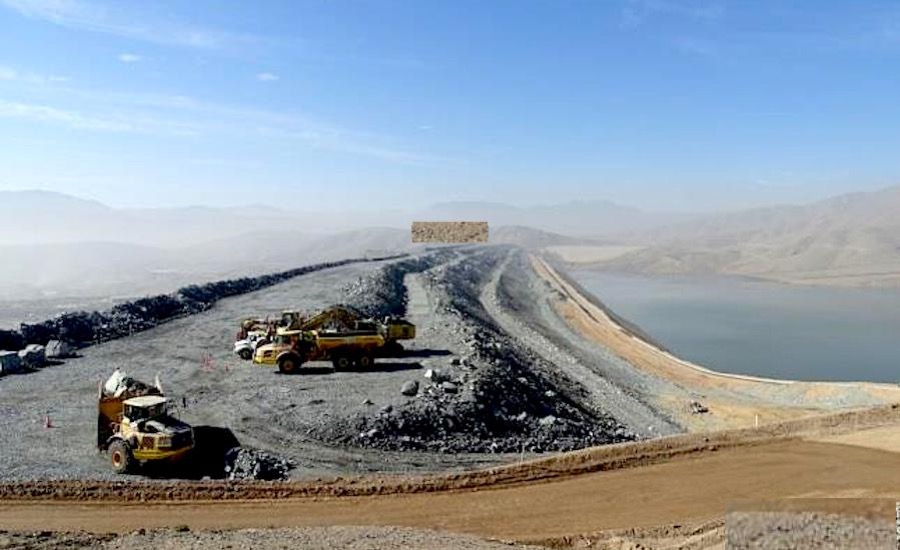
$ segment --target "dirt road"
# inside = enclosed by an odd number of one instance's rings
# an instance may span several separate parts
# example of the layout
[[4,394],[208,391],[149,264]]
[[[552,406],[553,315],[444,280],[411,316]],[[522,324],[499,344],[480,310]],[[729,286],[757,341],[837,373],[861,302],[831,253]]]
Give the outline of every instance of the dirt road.
[[437,529],[525,541],[539,541],[571,535],[632,527],[670,525],[721,517],[736,501],[801,497],[900,497],[900,471],[896,467],[900,455],[886,451],[847,445],[790,439],[746,448],[709,451],[691,457],[638,468],[588,474],[543,483],[527,484],[499,489],[385,496],[290,499],[271,501],[156,503],[141,504],[4,502],[0,507],[0,526],[6,529],[32,529],[121,531],[132,526],[157,527],[187,525],[195,529],[229,529],[259,526],[360,525],[392,525]]

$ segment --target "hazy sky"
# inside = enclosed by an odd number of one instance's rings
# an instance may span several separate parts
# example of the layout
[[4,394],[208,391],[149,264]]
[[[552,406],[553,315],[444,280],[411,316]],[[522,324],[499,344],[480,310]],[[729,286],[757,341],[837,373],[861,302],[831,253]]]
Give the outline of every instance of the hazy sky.
[[399,203],[413,206],[439,200],[497,200],[521,204],[604,198],[657,209],[706,209],[812,199],[844,191],[900,184],[900,5],[896,1],[760,0],[425,1],[407,0],[104,2],[96,0],[0,0],[0,189],[42,188],[70,193],[118,206],[233,205],[248,202],[373,208]]

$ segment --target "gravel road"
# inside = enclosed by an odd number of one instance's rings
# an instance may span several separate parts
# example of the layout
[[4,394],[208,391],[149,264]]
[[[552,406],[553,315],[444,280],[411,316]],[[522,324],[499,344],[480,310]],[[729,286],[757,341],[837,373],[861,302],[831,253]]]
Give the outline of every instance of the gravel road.
[[155,548],[161,550],[216,550],[227,548],[238,550],[336,549],[355,550],[396,550],[440,548],[450,550],[464,550],[535,549],[539,547],[484,540],[473,536],[404,528],[335,526],[286,529],[247,529],[241,530],[192,532],[186,529],[140,530],[124,535],[101,535],[86,533],[20,532],[0,532],[0,549],[71,550],[86,548],[105,550],[129,550],[137,548]]
[[842,515],[811,512],[733,512],[726,516],[725,531],[728,548],[735,550],[789,550],[799,548],[813,550],[838,550],[874,549],[894,550],[896,546],[895,522]]

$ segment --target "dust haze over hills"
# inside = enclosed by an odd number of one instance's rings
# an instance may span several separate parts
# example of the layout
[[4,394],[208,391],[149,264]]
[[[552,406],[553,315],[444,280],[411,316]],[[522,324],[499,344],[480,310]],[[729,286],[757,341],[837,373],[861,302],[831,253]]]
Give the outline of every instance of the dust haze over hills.
[[115,209],[94,201],[44,191],[0,192],[0,251],[5,269],[0,270],[0,301],[127,297],[170,291],[184,284],[275,271],[321,261],[411,250],[408,227],[413,220],[488,220],[491,225],[491,241],[535,248],[562,246],[569,248],[627,244],[622,255],[592,264],[597,268],[639,273],[720,274],[760,276],[780,281],[856,285],[899,285],[900,276],[900,186],[875,192],[849,194],[805,205],[770,207],[716,215],[694,215],[648,212],[607,202],[581,202],[529,207],[483,202],[443,202],[420,210],[355,213],[304,212],[259,205],[236,208]]
[[[259,205],[237,208],[114,209],[103,204],[62,194],[40,191],[0,192],[0,254],[5,268],[0,271],[0,301],[46,300],[53,305],[72,305],[69,299],[128,297],[171,291],[185,284],[283,270],[311,263],[353,257],[381,255],[412,250],[408,226],[413,219],[433,219],[457,214],[471,219],[487,217],[489,211],[471,204],[466,211],[438,206],[429,213],[386,211],[365,214],[291,211]],[[493,227],[492,240],[499,243],[514,243],[530,248],[592,241],[564,236],[525,226]],[[504,213],[495,219],[525,221],[527,212]]]
[[165,247],[198,244],[253,232],[291,231],[308,235],[320,235],[373,227],[408,229],[412,220],[445,221],[468,220],[488,221],[492,227],[526,226],[548,232],[580,237],[588,237],[651,229],[688,218],[685,214],[655,213],[604,201],[580,202],[522,208],[501,203],[479,202],[446,202],[415,210],[339,211],[326,208],[305,211],[303,205],[293,209],[258,204],[228,208],[194,207],[146,209],[115,209],[98,202],[46,191],[0,192],[0,245],[16,245],[70,242],[107,241]]
[[763,208],[709,217],[635,235],[630,241],[646,247],[603,264],[604,268],[644,273],[687,274],[720,274],[753,276],[786,282],[858,286],[900,286],[900,185],[873,192],[847,194],[806,205]]

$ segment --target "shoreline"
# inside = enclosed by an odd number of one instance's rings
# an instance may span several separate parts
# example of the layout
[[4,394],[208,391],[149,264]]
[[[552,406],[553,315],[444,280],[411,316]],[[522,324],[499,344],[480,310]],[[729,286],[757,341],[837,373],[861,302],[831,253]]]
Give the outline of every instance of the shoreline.
[[[867,381],[863,380],[853,381],[801,380],[774,378],[754,375],[717,371],[677,356],[633,323],[622,317],[610,309],[598,298],[588,291],[581,285],[573,280],[571,276],[561,271],[542,258],[538,258],[554,280],[573,290],[571,297],[582,304],[588,304],[601,313],[605,321],[633,337],[639,345],[646,346],[665,355],[669,359],[676,361],[679,365],[711,375],[760,382],[779,384],[825,384],[842,386],[857,386],[861,384],[890,387],[894,388],[894,384]],[[777,281],[737,275],[742,279],[767,283],[778,284]],[[595,315],[590,316],[596,319]]]
[[[720,372],[681,358],[657,343],[638,327],[609,309],[600,299],[584,289],[561,269],[553,265],[552,260],[532,253],[531,264],[537,275],[556,291],[559,300],[553,305],[563,321],[584,338],[609,350],[637,369],[673,383],[709,406],[714,415],[697,415],[684,414],[684,405],[664,396],[648,395],[662,409],[680,418],[690,432],[754,425],[759,422],[773,422],[818,413],[900,402],[900,385],[862,381],[840,382],[789,380],[744,374]],[[716,422],[708,422],[714,416]]]

